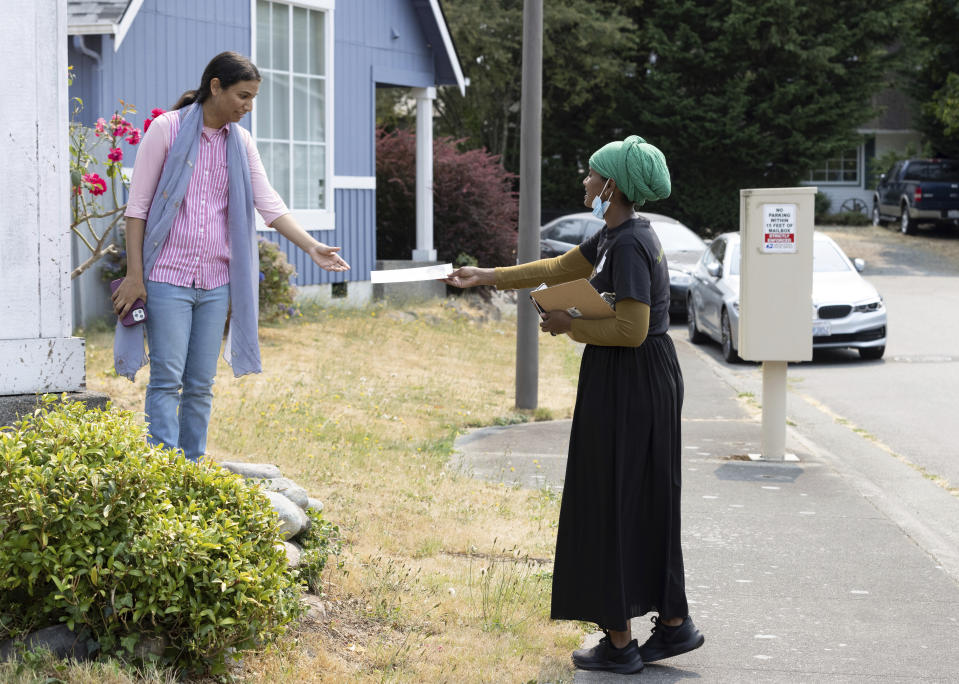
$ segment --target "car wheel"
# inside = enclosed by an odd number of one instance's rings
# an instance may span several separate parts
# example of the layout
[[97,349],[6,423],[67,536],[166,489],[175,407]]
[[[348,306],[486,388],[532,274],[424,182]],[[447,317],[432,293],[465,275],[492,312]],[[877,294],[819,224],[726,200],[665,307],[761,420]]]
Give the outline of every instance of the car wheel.
[[687,300],[687,324],[689,341],[694,344],[701,344],[707,341],[706,335],[699,330],[696,320],[695,313],[693,306],[693,302],[691,296]]
[[915,221],[913,221],[909,215],[908,209],[908,205],[904,204],[902,206],[900,220],[900,229],[902,234],[909,235],[915,233],[916,225]]
[[882,227],[884,225],[884,221],[882,219],[880,210],[878,204],[874,203],[872,211],[872,222],[874,226]]
[[733,344],[731,334],[731,328],[727,311],[724,307],[721,316],[721,335],[722,353],[725,360],[730,363],[735,363],[741,360]]
[[885,346],[859,348],[860,357],[864,360],[877,360],[882,358],[885,350]]

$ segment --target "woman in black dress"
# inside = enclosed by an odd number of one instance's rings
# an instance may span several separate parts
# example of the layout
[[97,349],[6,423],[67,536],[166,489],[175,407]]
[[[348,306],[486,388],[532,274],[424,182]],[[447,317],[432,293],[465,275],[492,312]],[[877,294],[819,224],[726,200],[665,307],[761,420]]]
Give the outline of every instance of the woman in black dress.
[[[640,672],[644,664],[699,648],[705,640],[688,615],[680,537],[682,375],[668,330],[669,276],[663,249],[649,222],[634,215],[634,206],[670,196],[670,175],[662,152],[636,135],[604,146],[590,157],[584,204],[606,221],[603,230],[560,257],[504,268],[463,267],[451,273],[446,282],[459,288],[493,284],[500,289],[517,289],[587,278],[598,291],[614,293],[616,317],[597,320],[574,319],[564,311],[547,312],[540,326],[544,332],[563,333],[586,345],[582,358],[560,515],[554,567],[551,618],[594,621],[607,633],[596,647],[571,654],[576,667],[622,673]],[[651,635],[641,647],[632,637],[629,619],[657,611]]]

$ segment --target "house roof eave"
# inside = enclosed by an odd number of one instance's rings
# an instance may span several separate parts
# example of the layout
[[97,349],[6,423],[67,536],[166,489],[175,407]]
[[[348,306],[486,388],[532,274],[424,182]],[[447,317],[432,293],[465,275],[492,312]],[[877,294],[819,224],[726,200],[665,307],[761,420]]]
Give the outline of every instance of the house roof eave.
[[437,73],[437,85],[455,84],[464,96],[467,82],[464,76],[439,0],[413,0],[413,5],[423,25],[424,31],[436,48],[434,53],[439,57],[445,56],[446,62],[444,71],[448,72],[444,77],[450,80],[438,80],[442,77]]

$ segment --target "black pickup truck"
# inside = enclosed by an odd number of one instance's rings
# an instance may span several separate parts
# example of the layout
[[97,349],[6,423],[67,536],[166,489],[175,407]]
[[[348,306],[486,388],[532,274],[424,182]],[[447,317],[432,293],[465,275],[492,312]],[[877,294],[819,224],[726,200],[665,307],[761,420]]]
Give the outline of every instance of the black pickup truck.
[[913,234],[920,223],[946,223],[959,224],[959,160],[933,159],[914,159],[897,162],[881,177],[874,194],[872,212],[873,224],[878,225],[886,221],[898,221],[902,234]]

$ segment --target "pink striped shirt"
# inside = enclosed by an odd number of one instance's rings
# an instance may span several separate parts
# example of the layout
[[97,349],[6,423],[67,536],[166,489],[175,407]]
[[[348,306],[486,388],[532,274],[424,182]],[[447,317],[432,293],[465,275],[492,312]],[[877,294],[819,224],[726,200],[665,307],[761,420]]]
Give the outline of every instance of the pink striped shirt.
[[[228,194],[227,152],[226,141],[231,127],[227,125],[219,129],[203,127],[193,174],[167,239],[160,251],[149,280],[187,287],[212,289],[229,283]],[[125,216],[146,220],[169,149],[178,132],[180,122],[179,111],[164,113],[155,119],[141,141],[134,166]],[[269,183],[257,150],[250,134],[244,127],[236,126],[247,147],[255,207],[268,225],[290,211]]]

